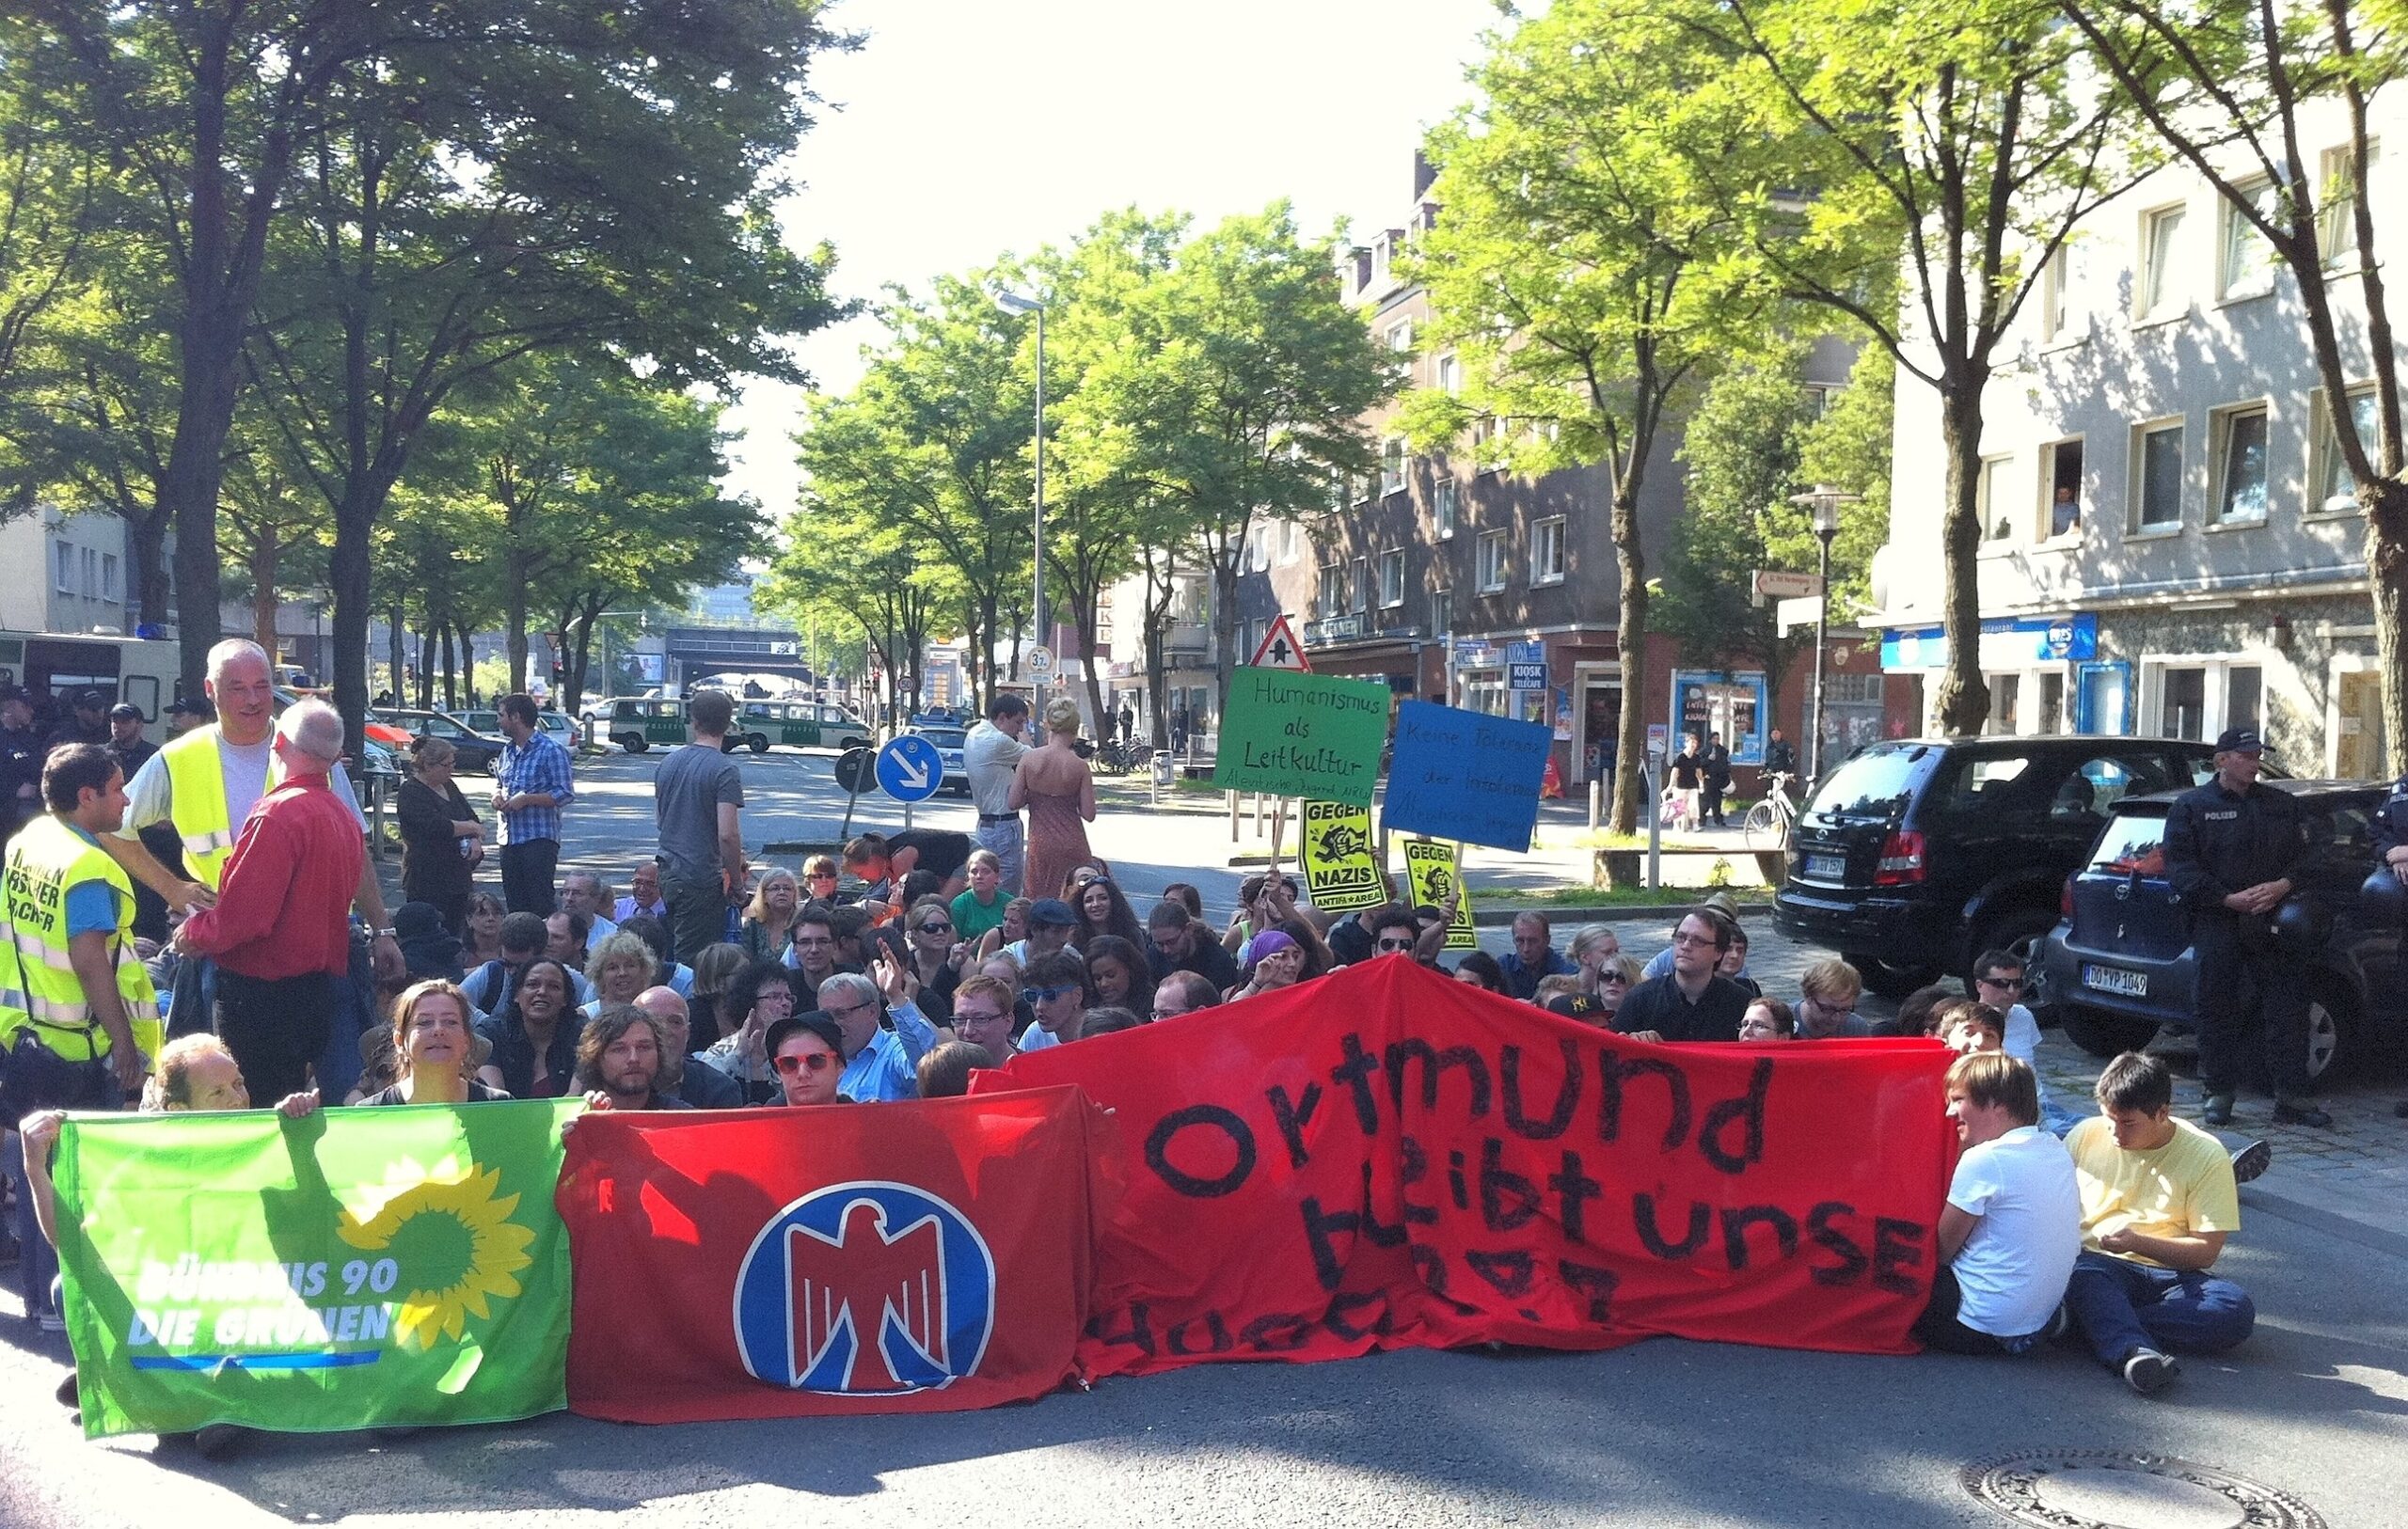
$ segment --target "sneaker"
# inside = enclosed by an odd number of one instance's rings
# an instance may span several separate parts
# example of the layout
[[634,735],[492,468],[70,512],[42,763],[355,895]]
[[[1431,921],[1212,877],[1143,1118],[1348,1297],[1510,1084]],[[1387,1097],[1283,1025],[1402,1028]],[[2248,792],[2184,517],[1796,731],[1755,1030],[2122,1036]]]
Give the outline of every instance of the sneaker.
[[2309,1100],[2281,1100],[2276,1103],[2272,1117],[2274,1123],[2282,1125],[2295,1125],[2318,1128],[2330,1127],[2334,1117]]
[[2178,1374],[2178,1363],[2174,1358],[2153,1349],[2144,1348],[2134,1351],[2124,1363],[2122,1372],[2126,1381],[2137,1394],[2152,1395],[2165,1388]]
[[62,1333],[66,1332],[67,1326],[63,1315],[55,1311],[47,1311],[40,1314],[38,1321],[40,1330],[46,1333]]
[[71,1409],[77,1409],[80,1405],[79,1384],[77,1375],[71,1371],[61,1381],[55,1391],[55,1397],[61,1405]]
[[2042,1336],[2052,1342],[2065,1342],[2072,1336],[2074,1327],[2073,1316],[2068,1304],[2060,1301],[2042,1332]]
[[2203,1123],[2211,1127],[2228,1126],[2232,1122],[2234,1102],[2231,1095],[2210,1095],[2206,1098],[2202,1115]]
[[2231,1164],[2236,1184],[2247,1184],[2261,1176],[2270,1165],[2272,1151],[2270,1143],[2262,1140],[2254,1140],[2231,1152]]

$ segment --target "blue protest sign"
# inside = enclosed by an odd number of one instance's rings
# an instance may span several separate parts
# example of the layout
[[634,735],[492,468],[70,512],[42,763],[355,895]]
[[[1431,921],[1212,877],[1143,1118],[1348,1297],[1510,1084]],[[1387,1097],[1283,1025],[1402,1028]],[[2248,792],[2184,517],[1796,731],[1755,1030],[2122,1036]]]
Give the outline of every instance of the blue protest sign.
[[879,751],[875,772],[878,784],[890,796],[902,802],[917,802],[934,796],[943,784],[943,762],[938,747],[926,736],[905,733],[890,741]]
[[1549,727],[1419,701],[1405,701],[1398,706],[1394,749],[1383,816],[1386,828],[1521,852],[1527,852],[1534,827],[1543,775],[1553,739]]

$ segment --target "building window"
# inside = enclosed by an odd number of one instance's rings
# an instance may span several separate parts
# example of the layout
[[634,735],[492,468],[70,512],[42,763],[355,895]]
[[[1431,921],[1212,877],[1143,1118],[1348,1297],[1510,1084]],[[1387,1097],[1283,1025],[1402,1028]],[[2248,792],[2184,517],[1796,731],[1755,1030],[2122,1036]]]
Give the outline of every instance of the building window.
[[97,548],[81,548],[82,578],[82,593],[87,599],[97,599],[100,594]]
[[2013,492],[2008,479],[2013,458],[2002,456],[1982,460],[1977,492],[1978,508],[1985,542],[2006,542],[2013,537]]
[[1280,550],[1279,561],[1284,564],[1293,563],[1301,555],[1301,523],[1291,520],[1282,523],[1280,529]]
[[1535,586],[1561,583],[1565,575],[1565,541],[1566,522],[1563,517],[1551,517],[1534,522],[1532,530],[1531,583]]
[[2186,210],[2179,204],[2145,213],[2142,223],[2142,258],[2137,317],[2145,321],[2180,313],[2188,305],[2179,288],[2178,243]]
[[2233,665],[2226,670],[2226,706],[2222,728],[2243,728],[2262,732],[2262,677],[2260,669],[2254,666]]
[[1401,320],[1389,327],[1386,333],[1387,346],[1393,353],[1410,353],[1413,345],[1413,326],[1410,320]]
[[1431,628],[1434,635],[1443,637],[1450,635],[1452,630],[1452,601],[1450,589],[1441,589],[1433,591],[1431,598]]
[[1451,479],[1442,479],[1433,486],[1433,514],[1434,534],[1438,540],[1450,540],[1455,532],[1458,513],[1458,486]]
[[1405,558],[1402,549],[1390,549],[1380,555],[1379,588],[1380,605],[1383,609],[1402,607],[1404,598]]
[[[2338,422],[2320,392],[2315,407],[2318,454],[2313,469],[2315,492],[2311,507],[2324,512],[2349,512],[2358,508],[2354,486],[2340,444]],[[2368,388],[2352,390],[2347,396],[2349,415],[2360,443],[2370,458],[2374,455],[2378,425],[2375,390]]]
[[2202,667],[2168,667],[2161,670],[2159,735],[2167,738],[2205,741],[2206,670]]
[[2047,504],[2040,533],[2043,538],[2065,537],[2079,531],[2083,511],[2083,473],[2084,454],[2083,440],[2077,438],[2052,444],[2043,450]]
[[[2319,215],[2320,245],[2327,268],[2340,268],[2354,264],[2358,254],[2354,166],[2356,158],[2353,147],[2346,145],[2324,150],[2320,157],[2321,194]],[[2367,146],[2369,167],[2379,156],[2379,146],[2370,140]]]
[[2145,530],[2171,528],[2180,525],[2185,427],[2178,421],[2137,428],[2137,469],[2133,495],[2136,507],[2135,528]]
[[2217,525],[2261,523],[2266,518],[2268,481],[2268,412],[2264,404],[2243,406],[2219,412],[2214,420],[2215,489],[2210,500]]
[[1333,563],[1322,565],[1316,607],[1319,614],[1325,618],[1342,613],[1345,608],[1345,593],[1344,572],[1342,565]]
[[1476,567],[1478,588],[1482,592],[1492,592],[1502,589],[1505,583],[1506,545],[1506,533],[1501,530],[1481,533],[1477,545]]
[[1801,407],[1806,418],[1810,420],[1820,419],[1829,410],[1831,398],[1836,389],[1828,385],[1809,383],[1800,387]]
[[1368,612],[1370,607],[1371,586],[1370,561],[1368,558],[1358,558],[1354,560],[1352,567],[1353,575],[1354,611]]
[[1397,492],[1404,486],[1406,456],[1404,440],[1401,437],[1390,436],[1385,441],[1383,447],[1379,491],[1382,496]]
[[2020,733],[2020,674],[2008,673],[1987,676],[1991,694],[1991,704],[1984,725],[1984,733],[1995,734],[2013,735]]
[[55,585],[58,592],[71,594],[74,590],[75,554],[71,544],[62,540],[55,543]]
[[2063,337],[2066,327],[2066,296],[2068,267],[2068,252],[2061,242],[2042,268],[2037,294],[2039,333],[2043,343],[2052,343]]
[[1453,352],[1439,356],[1435,364],[1435,383],[1438,390],[1449,397],[1461,396],[1461,370],[1459,359]]
[[[2220,205],[2223,233],[2220,250],[2218,297],[2230,300],[2266,295],[2273,288],[2273,252],[2268,240],[2244,211],[2226,202]],[[2282,217],[2279,191],[2271,181],[2260,181],[2239,188],[2258,215],[2273,223]]]
[[117,555],[104,553],[102,557],[102,575],[103,598],[109,603],[116,603],[119,600],[119,560]]

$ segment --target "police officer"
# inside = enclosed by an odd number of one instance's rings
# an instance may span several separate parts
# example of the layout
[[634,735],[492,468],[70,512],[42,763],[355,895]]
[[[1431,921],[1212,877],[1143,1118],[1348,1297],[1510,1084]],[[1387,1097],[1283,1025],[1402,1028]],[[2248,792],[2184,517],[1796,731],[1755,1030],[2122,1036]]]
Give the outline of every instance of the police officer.
[[2306,1072],[2308,975],[2297,953],[2285,954],[2273,934],[2273,914],[2295,889],[2295,875],[2306,854],[2301,813],[2293,796],[2258,781],[2263,742],[2253,729],[2228,729],[2216,741],[2213,778],[2178,797],[2167,812],[2163,842],[2167,878],[2191,910],[2205,1123],[2229,1125],[2244,1057],[2247,1020],[2241,995],[2244,972],[2256,990],[2262,1015],[2267,1060],[2276,1091],[2275,1122],[2326,1127],[2332,1117],[2309,1100]]
[[40,812],[40,778],[46,751],[34,724],[31,701],[23,690],[11,686],[0,694],[0,839],[10,836]]
[[45,750],[66,745],[84,743],[105,748],[111,740],[111,730],[107,717],[110,702],[106,692],[94,688],[87,688],[74,693],[69,698],[70,717],[56,726],[46,741]]

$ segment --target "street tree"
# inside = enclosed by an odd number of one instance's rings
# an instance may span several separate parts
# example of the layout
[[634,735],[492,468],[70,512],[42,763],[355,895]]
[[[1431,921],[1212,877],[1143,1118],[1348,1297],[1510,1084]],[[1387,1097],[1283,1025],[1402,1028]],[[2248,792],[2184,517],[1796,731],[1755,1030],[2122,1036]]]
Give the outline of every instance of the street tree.
[[[1455,354],[1461,386],[1409,394],[1401,416],[1409,436],[1425,450],[1470,449],[1477,459],[1535,472],[1596,463],[1609,483],[1611,537],[1620,567],[1617,649],[1626,676],[1646,673],[1650,588],[1639,506],[1667,423],[1722,362],[1767,332],[1776,306],[1748,252],[1744,228],[1723,198],[1708,194],[1693,165],[1746,149],[1754,128],[1751,105],[1730,88],[1724,61],[1675,20],[1611,0],[1567,0],[1494,38],[1473,76],[1482,100],[1431,134],[1425,150],[1440,171],[1431,197],[1444,210],[1407,268],[1428,287],[1432,314],[1423,347]],[[1640,771],[1617,771],[1612,824],[1619,832],[1636,827],[1641,792]],[[1618,735],[1620,758],[1641,758],[1644,707],[1625,705]]]
[[917,545],[879,509],[824,498],[815,484],[805,488],[800,507],[785,523],[787,545],[755,588],[756,604],[798,622],[837,623],[859,629],[884,693],[884,706],[890,722],[907,715],[914,701],[919,658],[938,613],[938,602],[924,580],[923,558]]
[[2382,673],[2384,736],[2395,766],[2408,757],[2408,476],[2404,476],[2400,357],[2388,304],[2382,221],[2375,211],[2382,160],[2369,123],[2369,105],[2378,90],[2399,90],[2408,71],[2408,12],[2393,0],[2337,0],[2291,8],[2257,0],[2200,0],[2167,9],[2124,0],[2065,0],[2060,8],[2126,102],[2172,155],[2212,187],[2242,231],[2237,264],[2288,276],[2321,385],[2322,448],[2338,463],[2365,517],[2364,544]]

